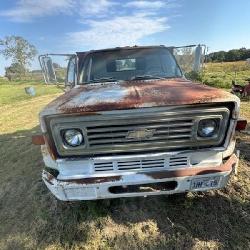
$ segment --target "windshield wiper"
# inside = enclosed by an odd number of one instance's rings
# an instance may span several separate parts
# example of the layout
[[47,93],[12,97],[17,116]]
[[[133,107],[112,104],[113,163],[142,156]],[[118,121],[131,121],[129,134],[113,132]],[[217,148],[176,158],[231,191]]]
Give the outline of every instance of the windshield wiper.
[[137,75],[139,76],[135,76],[130,79],[131,80],[136,80],[151,79],[165,79],[165,77],[158,76],[152,75]]
[[109,82],[118,81],[112,77],[103,77],[101,78],[96,78],[92,80],[88,81],[92,83],[105,82]]

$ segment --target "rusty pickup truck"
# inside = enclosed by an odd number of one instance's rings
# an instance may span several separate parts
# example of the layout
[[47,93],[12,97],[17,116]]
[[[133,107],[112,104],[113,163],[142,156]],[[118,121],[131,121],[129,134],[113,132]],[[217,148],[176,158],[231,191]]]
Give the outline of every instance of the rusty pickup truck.
[[[238,158],[235,152],[234,132],[238,123],[240,100],[228,92],[191,81],[186,79],[181,68],[177,62],[173,47],[159,46],[134,46],[84,52],[79,52],[73,55],[67,55],[68,61],[66,80],[68,91],[47,105],[40,114],[40,121],[42,134],[33,136],[33,143],[40,145],[45,165],[42,175],[42,179],[48,188],[58,199],[66,201],[75,200],[86,200],[182,193],[222,188],[227,184],[229,177],[237,168]],[[47,54],[39,57],[46,83],[56,81],[51,57]],[[195,55],[197,67],[197,57],[200,61],[199,50]]]

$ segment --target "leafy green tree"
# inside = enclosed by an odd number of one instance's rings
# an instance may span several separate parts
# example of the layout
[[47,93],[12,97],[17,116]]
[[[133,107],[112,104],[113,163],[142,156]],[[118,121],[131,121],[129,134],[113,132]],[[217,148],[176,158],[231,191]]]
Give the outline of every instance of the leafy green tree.
[[208,55],[208,59],[209,57],[212,61],[219,62],[225,61],[225,56],[226,52],[224,51],[217,51],[219,52],[215,52]]
[[8,79],[9,81],[13,80],[13,79],[18,77],[21,78],[22,74],[23,76],[26,70],[21,64],[17,63],[12,63],[10,66],[5,68],[5,75]]
[[27,40],[19,36],[8,36],[3,39],[0,39],[0,54],[2,54],[5,58],[6,59],[11,59],[12,63],[13,64],[9,67],[12,71],[13,70],[13,66],[18,71],[22,69],[23,70],[24,68],[24,72],[21,73],[24,75],[26,71],[28,66],[37,54],[37,51],[34,45],[30,44]]
[[233,49],[234,50],[230,50],[227,52],[225,57],[226,61],[237,61],[241,60],[241,54],[239,50]]
[[245,60],[249,58],[250,58],[250,49],[242,48],[238,49],[234,49],[227,51],[229,52],[224,51],[220,51],[211,53],[206,56],[206,61],[209,62],[223,62]]

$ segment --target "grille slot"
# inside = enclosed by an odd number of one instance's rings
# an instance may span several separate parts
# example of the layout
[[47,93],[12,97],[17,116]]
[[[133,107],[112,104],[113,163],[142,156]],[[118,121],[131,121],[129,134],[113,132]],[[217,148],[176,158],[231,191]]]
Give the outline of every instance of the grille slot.
[[96,172],[109,171],[113,171],[113,163],[111,162],[95,162],[94,164],[95,170]]
[[139,169],[145,169],[160,168],[164,168],[164,159],[156,159],[152,160],[146,160],[130,161],[124,162],[118,161],[117,164],[117,169],[119,170],[123,170],[134,169],[132,170]]
[[189,165],[188,160],[188,158],[186,157],[171,157],[169,160],[169,167],[172,168],[181,167],[185,167]]

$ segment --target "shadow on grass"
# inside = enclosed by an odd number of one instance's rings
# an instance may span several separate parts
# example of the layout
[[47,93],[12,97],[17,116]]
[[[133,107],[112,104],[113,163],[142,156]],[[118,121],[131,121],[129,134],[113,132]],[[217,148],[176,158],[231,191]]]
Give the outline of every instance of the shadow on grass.
[[131,198],[82,202],[62,202],[55,199],[41,181],[41,173],[43,164],[40,152],[40,148],[31,144],[31,135],[39,130],[38,126],[34,129],[0,136],[0,222],[0,249],[29,249],[51,247],[73,248],[78,247],[89,249],[106,249],[110,248],[121,249],[164,249],[168,248],[175,249],[188,249],[197,248],[197,242],[203,242],[202,247],[212,247],[211,242],[215,242],[215,247],[232,248],[249,248],[250,238],[249,225],[250,221],[249,189],[246,184],[233,181],[224,190],[190,194],[186,198],[171,196],[159,196],[143,198]]

